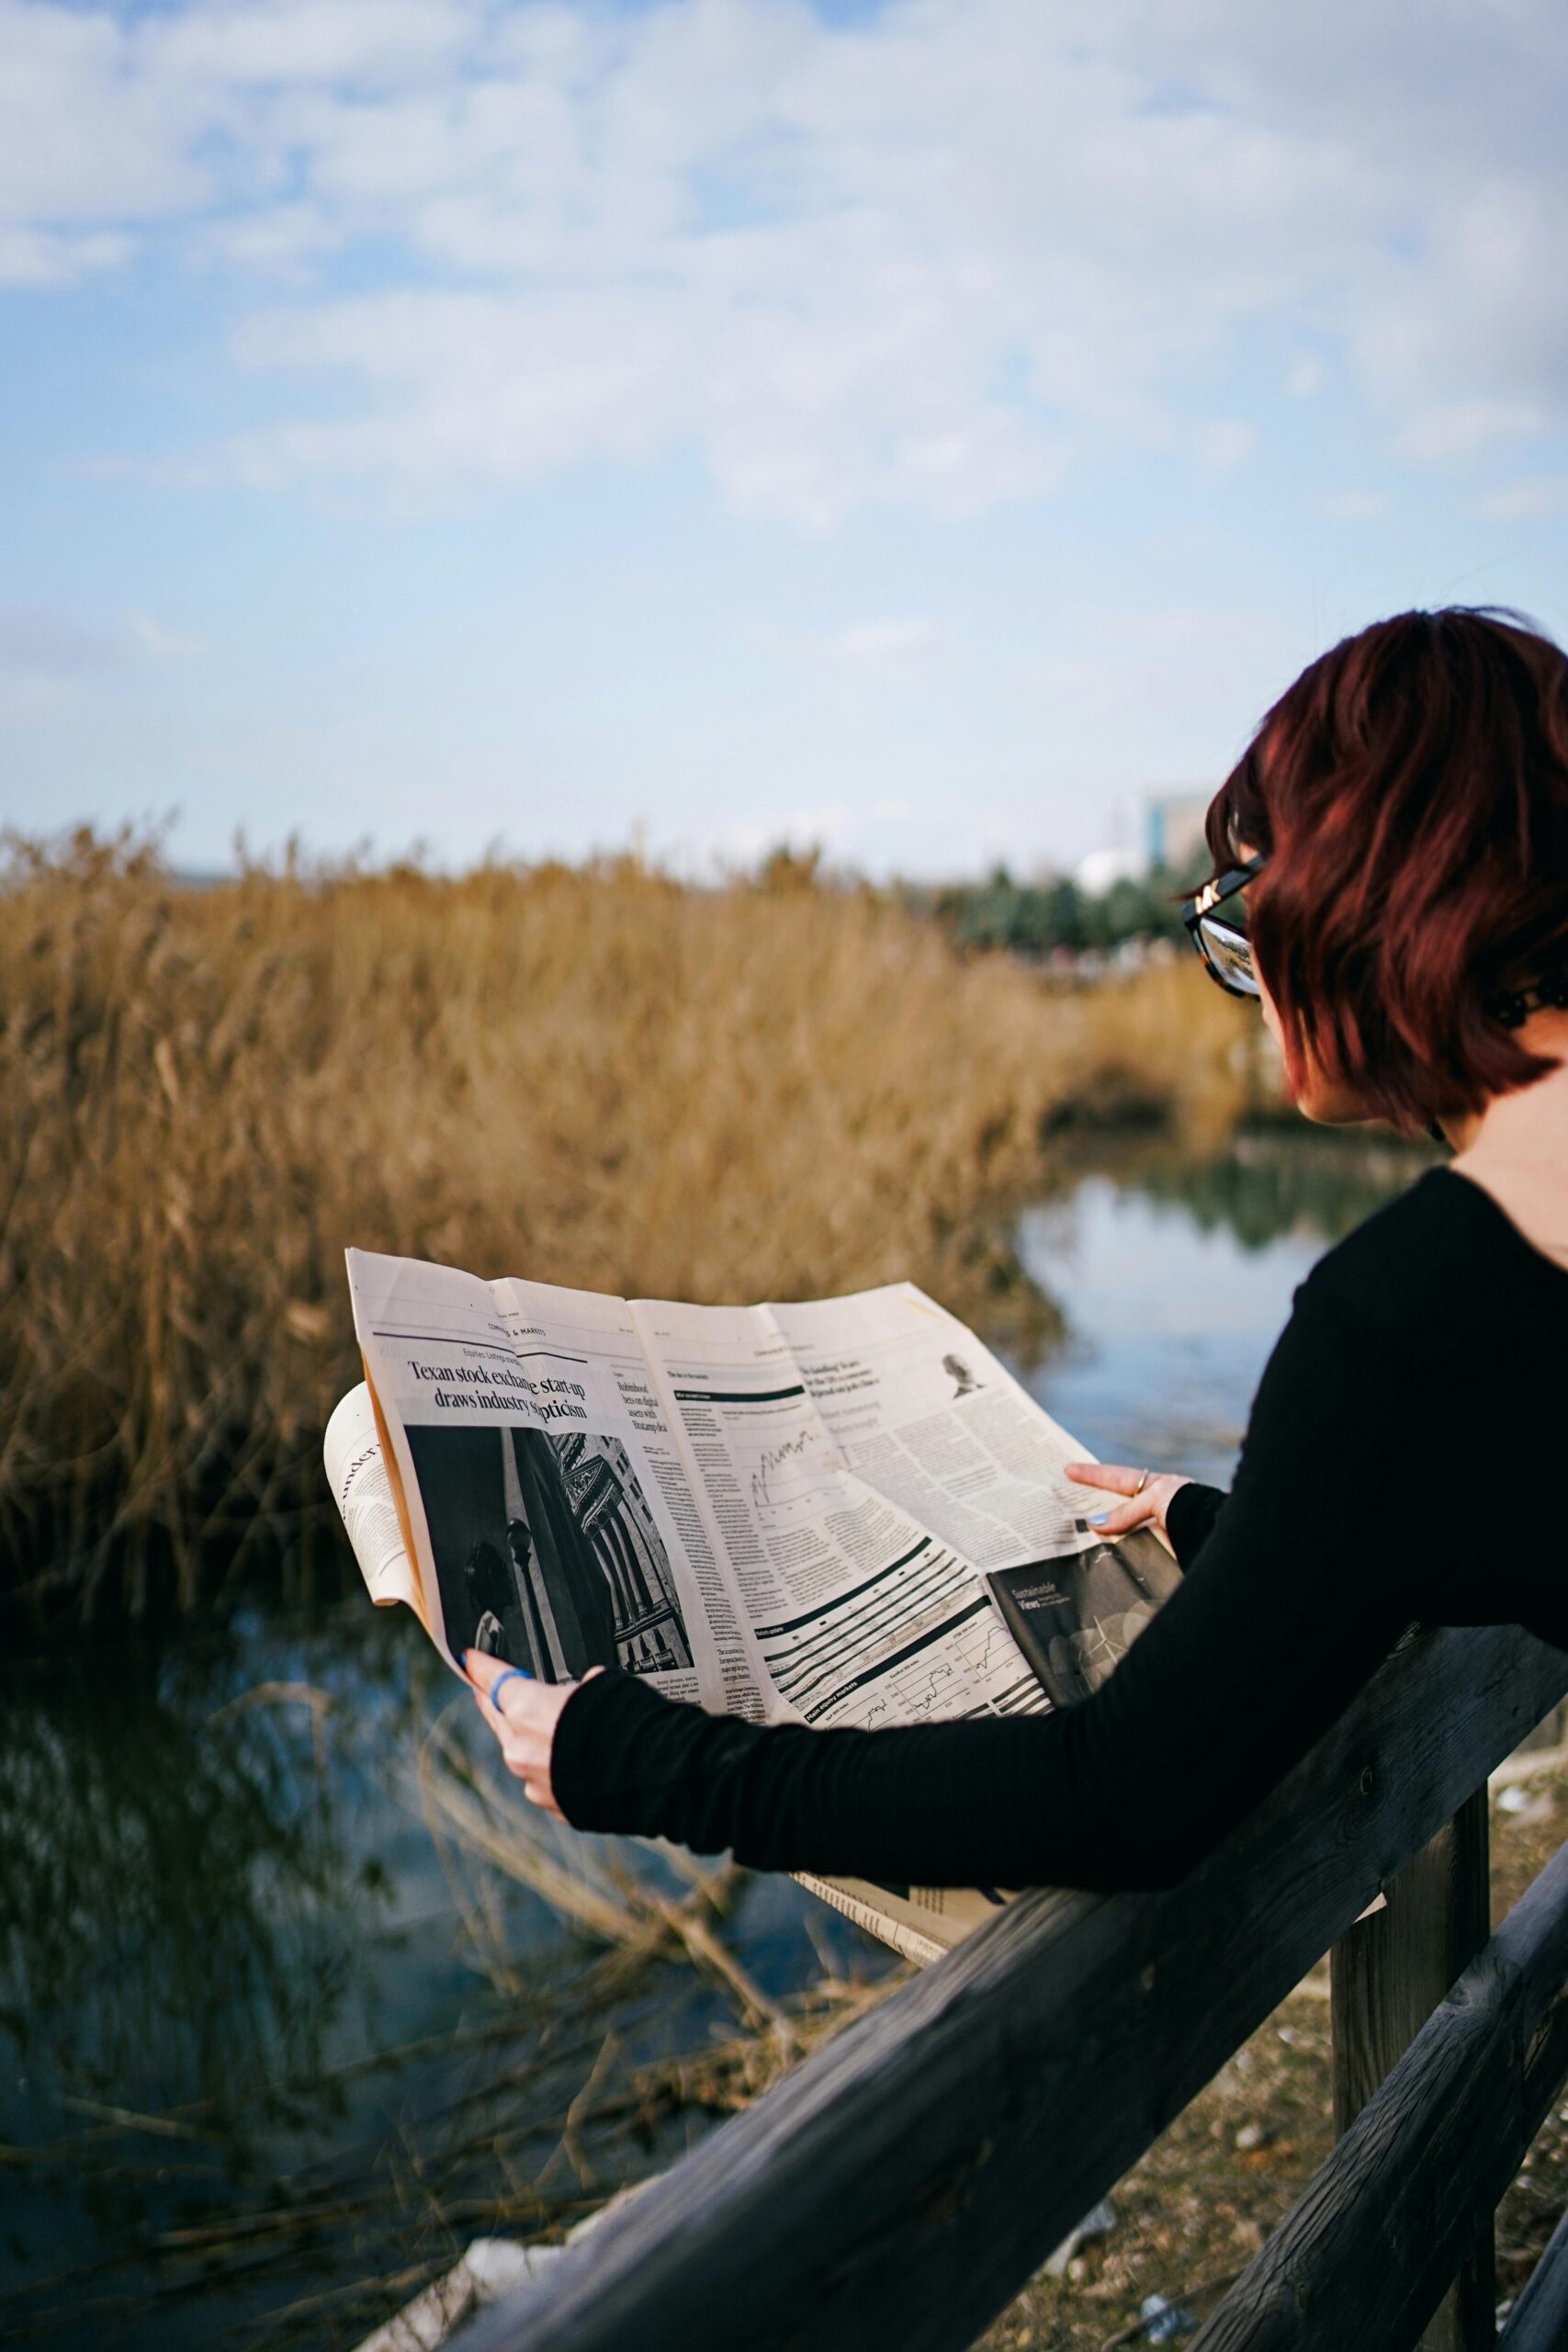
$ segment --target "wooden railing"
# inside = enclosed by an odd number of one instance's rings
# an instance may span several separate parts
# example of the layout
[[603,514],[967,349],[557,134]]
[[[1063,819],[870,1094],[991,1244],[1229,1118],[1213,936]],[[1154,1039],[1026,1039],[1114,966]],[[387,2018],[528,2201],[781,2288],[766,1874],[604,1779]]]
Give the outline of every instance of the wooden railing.
[[[1491,1940],[1486,1940],[1485,1777],[1568,1691],[1568,1657],[1514,1628],[1426,1632],[1396,1654],[1310,1756],[1185,1883],[1168,1893],[1105,1897],[1045,1890],[1022,1896],[587,2233],[540,2282],[485,2312],[460,2335],[461,2352],[953,2352],[968,2345],[1324,1953],[1335,1946],[1336,2109],[1344,2135],[1292,2213],[1192,2344],[1205,2352],[1308,2347],[1323,2352],[1404,2352],[1417,2342],[1461,2352],[1492,2343],[1491,2214],[1568,2065],[1568,1861],[1560,1856]],[[1555,2242],[1507,2330],[1508,2352],[1541,2352],[1568,2308],[1568,2245]],[[1387,1907],[1359,1919],[1381,1890]]]

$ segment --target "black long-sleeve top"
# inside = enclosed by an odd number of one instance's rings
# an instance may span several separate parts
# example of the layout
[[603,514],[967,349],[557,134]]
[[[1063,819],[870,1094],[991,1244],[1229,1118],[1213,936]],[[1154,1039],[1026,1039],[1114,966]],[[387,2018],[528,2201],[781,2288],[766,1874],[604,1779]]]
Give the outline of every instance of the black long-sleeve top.
[[764,1869],[797,1869],[921,1884],[1066,1885],[1105,1890],[1172,1884],[1271,1788],[1338,1715],[1410,1623],[1520,1623],[1568,1649],[1568,1547],[1557,1492],[1568,1403],[1568,1273],[1532,1248],[1486,1193],[1459,1174],[1434,1170],[1325,1257],[1302,1286],[1258,1392],[1233,1492],[1189,1484],[1175,1496],[1167,1521],[1184,1578],[1106,1685],[1085,1702],[1050,1714],[869,1731],[755,1725],[663,1700],[645,1681],[613,1672],[582,1684],[560,1715],[551,1767],[557,1800],[576,1826],[665,1837]]

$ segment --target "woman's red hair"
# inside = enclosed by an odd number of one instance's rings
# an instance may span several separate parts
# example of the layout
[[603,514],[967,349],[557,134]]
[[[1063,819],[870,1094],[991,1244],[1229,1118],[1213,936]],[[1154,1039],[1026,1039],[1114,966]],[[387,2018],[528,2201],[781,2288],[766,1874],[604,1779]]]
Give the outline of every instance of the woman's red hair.
[[1246,753],[1210,806],[1206,834],[1217,868],[1234,864],[1241,851],[1268,853],[1269,862],[1247,892],[1256,961],[1280,1014],[1292,1076],[1312,1063],[1405,1131],[1417,1131],[1540,1077],[1558,1065],[1527,1051],[1487,1005],[1560,965],[1568,950],[1568,656],[1515,613],[1452,608],[1395,616],[1348,639],[1309,666],[1266,715]]

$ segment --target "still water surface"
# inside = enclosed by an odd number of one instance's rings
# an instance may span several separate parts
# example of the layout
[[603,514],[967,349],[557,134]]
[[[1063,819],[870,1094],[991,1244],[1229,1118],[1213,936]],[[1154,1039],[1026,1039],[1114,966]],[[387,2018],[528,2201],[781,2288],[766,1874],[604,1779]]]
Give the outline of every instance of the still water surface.
[[[225,1628],[106,1659],[52,1659],[0,1685],[0,2333],[64,2346],[109,2340],[133,2352],[202,2343],[347,2345],[362,2331],[344,2285],[465,2242],[461,2201],[417,2193],[433,2120],[456,2115],[501,2068],[536,2067],[543,2098],[581,2067],[562,2021],[583,1951],[531,1892],[488,1878],[485,1909],[421,1815],[413,1759],[452,1688],[412,1623],[356,1604],[294,1623],[255,1611]],[[1297,1285],[1328,1243],[1411,1179],[1418,1163],[1387,1148],[1312,1136],[1243,1136],[1220,1158],[1196,1165],[1156,1153],[1093,1173],[1021,1219],[1019,1250],[1030,1272],[1065,1312],[1066,1334],[1024,1376],[1047,1408],[1093,1452],[1226,1480],[1257,1379]],[[852,1931],[786,1882],[750,1882],[730,1940],[761,1985],[777,1993],[807,1981],[823,1963],[875,1968]],[[631,2057],[699,2044],[726,2012],[687,1972],[643,1984],[602,2009]],[[666,2160],[680,2143],[650,2125],[642,2158]],[[508,2038],[521,2002],[527,2033]]]
[[1195,1163],[1156,1149],[1085,1177],[1066,1197],[1025,1214],[1019,1248],[1029,1272],[1066,1310],[1066,1338],[1028,1378],[1031,1388],[1058,1420],[1101,1458],[1183,1472],[1212,1483],[1229,1484],[1252,1395],[1296,1289],[1325,1250],[1409,1184],[1429,1163],[1429,1156],[1366,1138],[1293,1127],[1240,1134],[1219,1157]]

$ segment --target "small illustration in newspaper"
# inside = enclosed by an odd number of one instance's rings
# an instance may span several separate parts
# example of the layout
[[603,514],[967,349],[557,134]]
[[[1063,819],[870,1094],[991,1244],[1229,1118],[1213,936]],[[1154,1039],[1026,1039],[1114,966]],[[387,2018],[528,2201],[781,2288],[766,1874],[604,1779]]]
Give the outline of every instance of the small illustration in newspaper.
[[667,1554],[625,1447],[612,1438],[578,1430],[558,1437],[533,1428],[407,1425],[406,1433],[429,1530],[448,1640],[454,1651],[478,1647],[550,1682],[578,1678],[595,1665],[649,1674],[690,1667],[691,1653]]
[[1055,1705],[1071,1705],[1092,1694],[1107,1679],[1179,1579],[1179,1569],[1152,1535],[1140,1532],[1114,1543],[1100,1543],[1079,1553],[994,1572],[989,1582],[1005,1621]]

